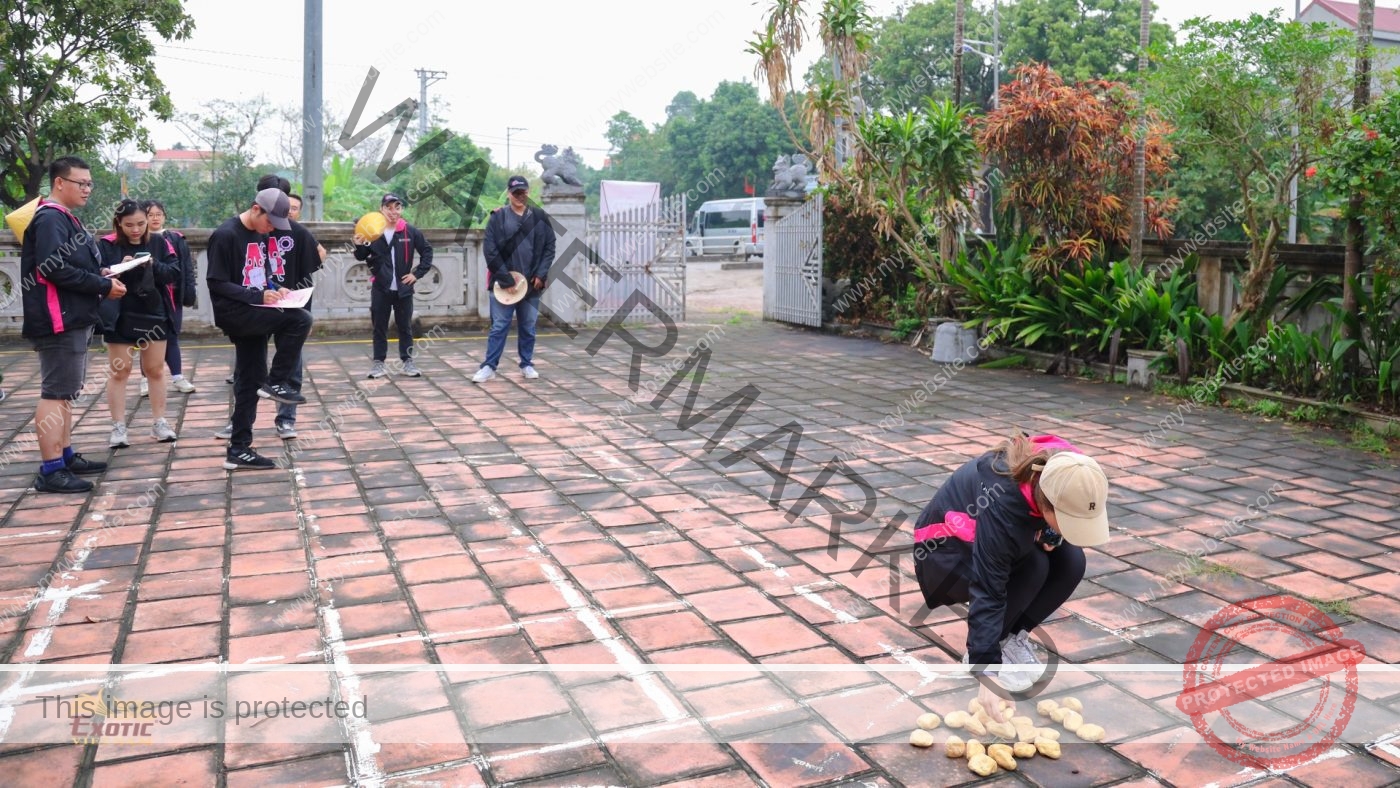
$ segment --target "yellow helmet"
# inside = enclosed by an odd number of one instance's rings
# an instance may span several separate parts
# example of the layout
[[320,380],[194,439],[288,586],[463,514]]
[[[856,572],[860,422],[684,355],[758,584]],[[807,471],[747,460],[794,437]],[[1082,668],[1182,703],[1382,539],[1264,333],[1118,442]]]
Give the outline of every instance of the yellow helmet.
[[367,244],[382,236],[387,226],[387,220],[383,213],[374,211],[366,214],[358,220],[355,226],[355,243],[360,244]]

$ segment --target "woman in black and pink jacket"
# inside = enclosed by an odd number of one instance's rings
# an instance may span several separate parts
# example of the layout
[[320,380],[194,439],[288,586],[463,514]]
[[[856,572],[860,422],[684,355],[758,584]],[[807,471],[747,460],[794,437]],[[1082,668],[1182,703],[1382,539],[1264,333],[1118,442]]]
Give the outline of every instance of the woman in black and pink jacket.
[[[1085,548],[1108,541],[1107,479],[1099,464],[1059,437],[1018,435],[956,470],[918,517],[915,535],[915,569],[924,599],[930,609],[962,602],[968,605],[967,651],[963,660],[994,676],[1004,689],[1017,693],[1030,688],[1042,671],[1028,635],[1068,600],[1085,574]],[[999,706],[985,684],[983,703],[989,714]],[[988,666],[1002,665],[1000,671],[986,671]]]
[[133,351],[139,349],[142,371],[151,383],[152,436],[159,442],[173,442],[178,436],[165,418],[166,394],[164,374],[166,342],[174,331],[168,287],[180,280],[179,264],[162,239],[149,234],[146,213],[138,202],[127,199],[118,204],[113,220],[114,232],[99,240],[103,268],[110,268],[148,254],[149,261],[117,276],[128,289],[120,300],[104,302],[101,309],[104,340],[108,347],[110,373],[107,388],[107,399],[113,425],[109,443],[110,448],[123,448],[129,445],[126,417],[125,387],[133,365]]

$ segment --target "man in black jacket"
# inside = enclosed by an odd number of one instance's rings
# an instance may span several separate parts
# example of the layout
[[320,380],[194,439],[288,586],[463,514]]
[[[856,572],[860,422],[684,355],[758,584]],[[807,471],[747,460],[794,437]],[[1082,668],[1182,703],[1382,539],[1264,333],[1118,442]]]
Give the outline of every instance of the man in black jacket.
[[[485,232],[484,251],[489,272],[488,291],[498,284],[504,289],[529,288],[524,298],[515,303],[505,304],[492,295],[490,308],[492,323],[489,336],[486,359],[473,378],[474,383],[484,383],[492,378],[502,356],[513,315],[518,315],[518,341],[519,363],[524,378],[533,379],[540,377],[532,364],[541,295],[547,283],[548,274],[555,257],[555,234],[547,215],[539,207],[530,205],[528,181],[517,174],[508,180],[509,204],[491,213]],[[524,281],[515,279],[518,272]]]
[[106,469],[106,463],[88,460],[71,448],[72,402],[80,393],[86,373],[87,348],[99,315],[98,307],[104,297],[118,299],[127,293],[122,282],[104,277],[95,238],[71,212],[87,203],[93,187],[90,168],[81,158],[68,156],[56,160],[49,166],[50,196],[39,205],[23,237],[21,256],[21,278],[23,313],[22,335],[32,341],[39,358],[42,382],[40,400],[35,413],[35,430],[43,461],[33,487],[40,492],[81,493],[91,491],[93,484],[74,475],[98,474]]
[[[385,194],[381,201],[381,211],[388,223],[382,236],[355,247],[354,255],[357,260],[366,261],[371,275],[371,309],[374,362],[368,378],[381,378],[386,374],[387,336],[390,311],[394,312],[402,374],[416,378],[422,374],[413,360],[412,320],[414,284],[432,268],[433,249],[421,232],[402,219],[403,202],[394,194]],[[413,266],[415,250],[419,257],[418,266]]]
[[[231,339],[235,349],[233,426],[224,469],[272,469],[276,463],[252,450],[252,433],[259,396],[288,404],[300,404],[306,400],[288,384],[313,322],[309,311],[299,308],[273,308],[288,291],[276,285],[268,252],[268,234],[275,229],[288,230],[290,202],[286,194],[275,188],[259,191],[251,206],[216,229],[209,237],[207,279],[216,325]],[[275,337],[276,351],[270,371],[267,365],[266,354],[269,337]]]

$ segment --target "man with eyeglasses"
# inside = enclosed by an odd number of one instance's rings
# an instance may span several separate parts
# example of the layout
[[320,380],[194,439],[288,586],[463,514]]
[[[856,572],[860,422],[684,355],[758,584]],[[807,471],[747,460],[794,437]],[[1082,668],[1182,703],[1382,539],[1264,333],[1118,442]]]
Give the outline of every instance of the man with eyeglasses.
[[94,484],[77,476],[98,474],[106,470],[105,462],[88,460],[70,446],[73,421],[72,402],[81,392],[85,378],[88,344],[99,318],[98,308],[103,298],[122,298],[127,288],[101,268],[96,239],[72,213],[87,203],[93,188],[89,165],[80,158],[65,155],[49,165],[50,197],[40,202],[23,236],[21,259],[23,317],[22,335],[32,341],[38,355],[42,381],[40,399],[34,417],[42,464],[33,486],[38,492],[87,493]]

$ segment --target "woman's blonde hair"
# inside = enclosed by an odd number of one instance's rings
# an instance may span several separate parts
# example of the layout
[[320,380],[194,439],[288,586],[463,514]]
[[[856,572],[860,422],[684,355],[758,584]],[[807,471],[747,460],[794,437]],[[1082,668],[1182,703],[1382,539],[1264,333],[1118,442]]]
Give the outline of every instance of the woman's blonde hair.
[[1043,513],[1055,509],[1040,488],[1040,475],[1050,457],[1063,449],[1056,448],[1040,448],[1034,445],[1028,436],[1019,432],[1010,436],[995,447],[993,451],[1001,455],[1006,468],[1004,471],[998,468],[997,472],[1009,477],[1019,484],[1030,483],[1039,510]]

